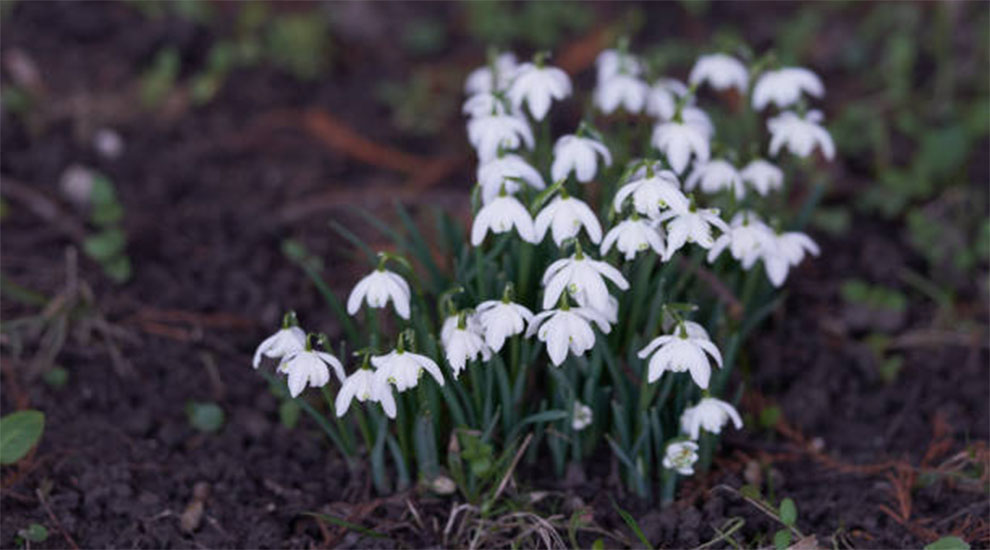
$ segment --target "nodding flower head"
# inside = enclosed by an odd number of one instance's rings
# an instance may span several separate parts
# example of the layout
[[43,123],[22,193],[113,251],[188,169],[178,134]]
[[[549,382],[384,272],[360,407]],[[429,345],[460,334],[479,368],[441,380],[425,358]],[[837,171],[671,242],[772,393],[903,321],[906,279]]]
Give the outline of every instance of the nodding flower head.
[[676,471],[679,474],[687,476],[694,474],[693,466],[698,461],[698,444],[693,441],[675,441],[668,444],[662,463],[665,468]]
[[508,91],[508,96],[515,109],[521,109],[524,102],[535,120],[540,120],[544,119],[553,100],[561,100],[569,96],[572,91],[570,79],[564,71],[541,62],[535,63],[524,63],[516,70],[515,77]]
[[724,426],[731,420],[736,429],[740,429],[743,424],[741,417],[734,407],[727,402],[711,397],[704,397],[695,406],[685,409],[681,417],[681,423],[682,431],[692,439],[697,440],[702,429],[714,434],[719,434]]
[[739,60],[726,54],[717,53],[699,57],[691,71],[688,82],[696,86],[707,82],[713,88],[719,91],[734,88],[741,94],[746,93],[748,82],[748,69]]
[[819,98],[823,97],[825,92],[824,85],[819,77],[813,72],[807,69],[798,67],[787,67],[776,70],[771,70],[763,73],[757,81],[753,89],[752,102],[754,109],[761,110],[772,103],[779,108],[785,108],[795,104],[800,100],[803,93]]
[[348,298],[347,307],[348,314],[355,315],[365,301],[370,308],[384,308],[390,300],[397,314],[404,319],[409,319],[411,291],[407,282],[399,275],[386,269],[381,264],[377,269],[360,280],[354,288]]
[[722,367],[722,358],[718,348],[706,337],[696,332],[692,335],[682,323],[675,330],[673,334],[663,335],[656,338],[638,352],[638,356],[642,359],[650,358],[648,369],[648,382],[655,382],[665,371],[678,372],[689,371],[694,382],[702,389],[708,389],[711,373],[711,365],[706,354],[712,358],[718,366]]

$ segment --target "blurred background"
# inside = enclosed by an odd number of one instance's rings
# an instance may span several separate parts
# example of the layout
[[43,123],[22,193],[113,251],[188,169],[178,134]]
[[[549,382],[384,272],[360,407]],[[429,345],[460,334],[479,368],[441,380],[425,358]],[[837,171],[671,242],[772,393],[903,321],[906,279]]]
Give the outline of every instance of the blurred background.
[[[645,524],[673,546],[708,541],[709,523],[745,511],[710,502],[702,489],[744,479],[753,461],[798,500],[811,532],[845,536],[853,545],[913,546],[950,531],[987,543],[987,332],[990,201],[990,8],[983,2],[646,3],[472,2],[447,3],[134,1],[73,3],[0,1],[0,167],[2,412],[35,407],[48,415],[42,443],[27,460],[3,470],[2,546],[10,546],[35,521],[48,527],[52,546],[297,546],[348,542],[297,515],[324,506],[354,506],[367,496],[366,474],[343,471],[304,422],[286,416],[264,382],[247,368],[253,347],[292,306],[308,326],[336,330],[301,267],[323,271],[341,296],[364,268],[354,251],[327,228],[332,218],[369,239],[386,241],[348,207],[361,206],[388,217],[399,199],[428,227],[438,206],[467,219],[474,164],[460,111],[464,78],[493,45],[527,57],[542,49],[575,78],[578,92],[592,89],[594,57],[622,36],[661,73],[684,79],[697,55],[741,44],[816,71],[827,85],[822,109],[839,151],[835,162],[820,166],[828,191],[808,230],[823,246],[823,255],[794,276],[788,302],[754,345],[744,379],[750,430],[725,441],[730,450],[711,478],[685,488],[687,504]],[[815,442],[857,464],[901,460],[915,476],[907,483],[886,478],[887,469],[848,472],[806,456],[773,462],[782,445]],[[555,111],[554,124],[572,129],[588,97],[577,96]],[[208,503],[194,526],[183,515],[194,502]],[[403,544],[433,544],[427,535],[409,535]],[[389,504],[367,515],[391,522]],[[591,480],[588,491],[609,488],[607,480]],[[759,534],[758,516],[746,527]]]

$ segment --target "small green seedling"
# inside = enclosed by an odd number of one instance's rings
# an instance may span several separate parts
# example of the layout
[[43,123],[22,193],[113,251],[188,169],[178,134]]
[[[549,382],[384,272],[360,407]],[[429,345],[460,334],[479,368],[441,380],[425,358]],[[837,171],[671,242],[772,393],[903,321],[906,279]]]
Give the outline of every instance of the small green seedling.
[[12,413],[0,418],[0,464],[7,465],[15,463],[21,459],[38,443],[44,430],[45,416],[41,411],[33,410],[25,410]]
[[15,539],[15,541],[18,547],[23,547],[27,542],[40,543],[46,541],[49,534],[46,527],[37,523],[32,523],[26,528],[18,530]]
[[203,432],[212,433],[217,431],[223,426],[225,419],[225,415],[222,409],[217,404],[209,402],[189,402],[186,406],[186,413],[189,423],[196,429]]
[[945,536],[925,546],[923,550],[968,550],[972,547],[967,542],[956,536]]
[[96,229],[86,237],[83,243],[84,253],[99,264],[105,275],[117,283],[123,283],[130,279],[132,272],[131,264],[126,252],[127,238],[122,224],[124,213],[123,205],[118,200],[114,186],[105,175],[93,173],[92,188],[90,195],[91,209],[91,222]]

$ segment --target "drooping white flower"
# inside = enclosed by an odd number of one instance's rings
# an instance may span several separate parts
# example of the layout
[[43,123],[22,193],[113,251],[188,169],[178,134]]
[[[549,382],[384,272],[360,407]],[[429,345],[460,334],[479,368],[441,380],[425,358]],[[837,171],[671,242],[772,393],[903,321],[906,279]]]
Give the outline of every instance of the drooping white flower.
[[746,92],[748,81],[748,71],[745,65],[735,58],[725,54],[717,53],[699,57],[691,71],[688,81],[693,85],[699,85],[706,82],[718,91],[735,88],[742,94]]
[[621,212],[627,198],[632,197],[634,210],[651,218],[659,217],[661,209],[671,209],[675,211],[687,211],[690,202],[680,189],[680,185],[676,175],[668,170],[651,171],[647,170],[645,175],[637,179],[635,173],[632,181],[622,186],[617,192],[613,202],[613,207],[616,212]]
[[642,66],[639,60],[633,55],[625,51],[614,49],[606,49],[601,52],[596,59],[597,81],[600,83],[618,74],[622,73],[634,76],[639,76],[642,71]]
[[761,159],[755,159],[746,165],[740,173],[741,178],[762,196],[773,190],[782,188],[784,175],[781,169],[768,161]]
[[556,197],[539,212],[534,223],[536,242],[541,242],[550,228],[553,240],[559,247],[567,239],[577,236],[582,226],[592,242],[599,243],[602,237],[602,229],[600,223],[594,213],[588,205],[579,199],[564,195]]
[[735,408],[727,402],[711,397],[704,397],[695,406],[686,408],[683,412],[680,420],[682,431],[692,439],[697,440],[702,429],[713,434],[719,434],[724,426],[731,419],[736,429],[740,429],[743,424],[741,417]]
[[380,403],[389,418],[396,418],[396,403],[390,386],[386,380],[382,371],[373,371],[369,368],[359,368],[345,379],[335,399],[335,409],[337,417],[342,417],[348,410],[354,397],[360,402],[372,401]]
[[711,248],[715,242],[711,232],[712,225],[725,233],[729,229],[727,224],[720,218],[718,209],[689,209],[681,211],[672,210],[662,213],[657,219],[658,223],[670,220],[667,226],[667,245],[664,260],[668,259],[687,242],[693,242],[706,249]]
[[544,189],[546,185],[540,173],[517,154],[505,154],[499,157],[479,165],[477,172],[478,182],[481,187],[483,202],[487,204],[497,197],[504,185],[507,194],[514,195],[520,188],[520,180],[534,188],[540,190]]
[[407,282],[399,275],[389,270],[380,267],[359,281],[349,296],[347,304],[347,310],[350,315],[355,315],[360,308],[362,302],[366,302],[370,308],[383,308],[391,300],[397,314],[404,319],[409,319],[411,293]]
[[656,117],[662,120],[669,120],[674,116],[678,100],[689,93],[688,87],[676,79],[666,78],[661,78],[654,83],[650,88],[647,94],[646,103],[646,112],[651,116]]
[[592,323],[598,326],[603,333],[609,333],[611,328],[606,319],[598,312],[590,308],[565,306],[561,308],[541,312],[534,317],[527,332],[527,336],[537,335],[540,340],[545,342],[551,361],[555,366],[559,366],[566,358],[569,350],[574,356],[582,356],[586,351],[594,346],[595,338]]
[[725,189],[733,191],[737,199],[742,199],[745,195],[745,189],[741,175],[730,162],[720,159],[716,159],[697,164],[685,182],[685,189],[690,191],[699,186],[703,192],[711,194],[717,193]]
[[750,269],[769,247],[773,247],[773,232],[756,214],[749,211],[740,211],[732,219],[729,230],[725,232],[717,238],[708,253],[708,261],[712,262],[728,247],[733,258],[740,262],[745,270]]
[[558,139],[553,150],[554,159],[551,168],[552,180],[557,181],[566,177],[573,171],[577,180],[583,183],[589,182],[596,174],[598,167],[598,157],[600,156],[604,165],[609,166],[612,162],[611,154],[603,144],[592,138],[574,135],[565,135]]
[[495,75],[490,64],[480,67],[472,71],[467,78],[465,84],[465,92],[470,95],[502,90],[506,89],[511,81],[517,66],[516,56],[511,53],[504,53],[497,56],[494,63]]
[[534,146],[534,138],[531,129],[525,119],[509,114],[488,115],[475,117],[468,122],[467,128],[469,141],[476,150],[478,154],[480,162],[485,163],[496,158],[499,148],[507,150],[515,150],[524,145],[531,150]]
[[803,118],[796,113],[788,111],[768,120],[767,125],[771,135],[771,140],[769,148],[771,155],[776,155],[783,146],[793,154],[802,157],[808,157],[817,146],[825,157],[830,160],[835,156],[835,146],[829,133],[821,124],[823,118],[820,111],[811,110]]
[[692,155],[700,162],[704,162],[709,159],[710,153],[709,138],[699,125],[685,122],[669,121],[657,125],[654,129],[651,140],[651,144],[664,154],[673,170],[680,174],[684,172]]
[[591,408],[579,401],[575,401],[572,414],[572,420],[571,424],[574,431],[581,431],[588,427],[593,422],[593,412]]
[[532,243],[536,242],[533,221],[525,207],[515,197],[504,195],[495,198],[481,207],[476,215],[472,225],[471,242],[473,246],[480,246],[489,230],[496,235],[510,231],[514,227],[519,235],[524,241]]
[[664,467],[685,476],[694,475],[693,465],[698,461],[698,444],[692,441],[676,441],[668,444],[662,463]]
[[275,359],[280,359],[293,353],[304,349],[306,342],[306,335],[304,331],[297,326],[289,326],[281,329],[264,340],[257,348],[254,355],[252,364],[255,369],[259,367],[262,356],[264,356]]
[[685,106],[682,110],[681,116],[685,124],[694,126],[710,140],[713,136],[715,132],[715,127],[707,113],[699,108],[691,106]]
[[761,256],[764,262],[764,266],[768,277],[774,286],[781,286],[786,279],[790,268],[799,264],[803,261],[806,252],[816,256],[821,252],[818,245],[804,233],[796,232],[788,232],[777,235],[771,234]]
[[711,340],[707,331],[703,326],[696,322],[692,321],[683,321],[683,327],[689,338],[707,340]]
[[581,303],[598,312],[605,311],[608,307],[609,292],[605,280],[610,280],[621,290],[629,289],[629,284],[620,271],[606,262],[592,259],[580,250],[570,257],[558,260],[552,263],[545,272],[542,279],[542,284],[545,288],[542,308],[549,311],[558,301],[562,293],[566,291]]
[[441,339],[445,352],[445,357],[450,365],[456,378],[465,367],[467,363],[480,357],[483,361],[488,361],[493,353],[483,339],[481,327],[475,316],[463,313],[448,317],[444,322],[441,332]]
[[570,79],[564,71],[558,68],[547,65],[540,65],[532,63],[524,63],[516,70],[514,79],[508,91],[508,96],[514,108],[520,109],[524,101],[528,107],[530,114],[537,120],[542,120],[546,115],[550,107],[552,100],[560,100],[570,95],[572,90]]
[[298,396],[308,385],[312,387],[321,387],[330,381],[329,367],[333,369],[339,380],[344,381],[345,375],[342,364],[338,359],[329,353],[308,349],[300,349],[284,357],[278,368],[279,372],[287,374],[287,382],[290,393],[293,398]]
[[596,107],[605,114],[610,114],[620,107],[627,112],[634,114],[641,112],[646,105],[649,86],[638,77],[628,74],[619,73],[599,82],[594,93],[594,102]]
[[802,93],[806,93],[817,98],[823,97],[825,92],[824,86],[820,78],[813,72],[807,69],[798,67],[788,67],[769,71],[762,74],[756,82],[753,91],[752,103],[755,110],[761,110],[771,103],[775,104],[779,108],[785,108],[794,104],[800,99]]
[[415,387],[424,371],[429,373],[440,386],[444,386],[444,379],[438,365],[433,360],[426,356],[406,351],[400,347],[384,355],[371,357],[370,361],[387,383],[394,385],[399,392]]
[[533,313],[526,307],[504,299],[502,300],[491,300],[483,302],[476,308],[476,317],[481,327],[486,344],[496,353],[500,351],[508,337],[522,333],[533,318]]
[[702,389],[708,389],[711,373],[711,366],[706,353],[712,357],[718,366],[722,367],[722,357],[717,347],[707,338],[700,338],[698,334],[692,335],[688,333],[686,328],[677,326],[672,334],[659,336],[638,352],[638,357],[644,359],[651,356],[648,367],[648,382],[651,383],[659,379],[665,371],[678,372],[689,371],[694,382]]
[[491,92],[484,92],[470,96],[465,102],[462,107],[462,113],[471,117],[477,117],[495,115],[502,115],[509,112],[508,107],[504,100],[499,96]]
[[648,221],[634,216],[621,222],[612,228],[605,236],[602,242],[600,250],[602,256],[606,255],[613,245],[622,253],[627,261],[632,260],[638,252],[647,250],[651,248],[659,255],[664,255],[664,243],[659,229],[652,226]]

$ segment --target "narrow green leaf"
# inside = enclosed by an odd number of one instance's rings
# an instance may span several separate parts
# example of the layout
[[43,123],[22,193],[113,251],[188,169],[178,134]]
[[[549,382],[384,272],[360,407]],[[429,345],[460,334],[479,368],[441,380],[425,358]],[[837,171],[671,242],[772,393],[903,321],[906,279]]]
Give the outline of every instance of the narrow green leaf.
[[304,512],[303,515],[307,515],[345,528],[374,538],[387,538],[387,535],[337,517],[313,512]]
[[613,500],[612,503],[614,508],[623,520],[645,547],[651,550],[654,548],[645,535],[645,534],[631,514],[623,509]]

